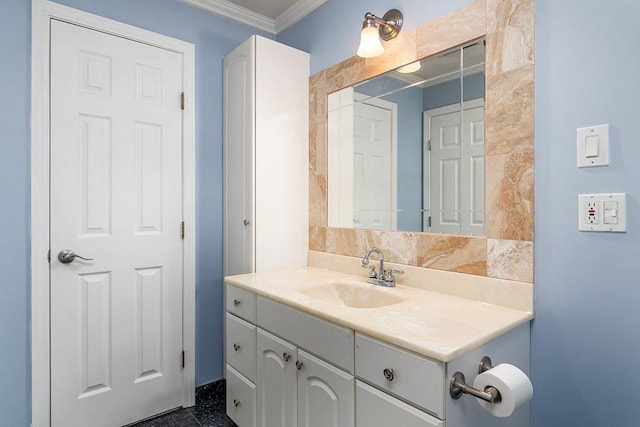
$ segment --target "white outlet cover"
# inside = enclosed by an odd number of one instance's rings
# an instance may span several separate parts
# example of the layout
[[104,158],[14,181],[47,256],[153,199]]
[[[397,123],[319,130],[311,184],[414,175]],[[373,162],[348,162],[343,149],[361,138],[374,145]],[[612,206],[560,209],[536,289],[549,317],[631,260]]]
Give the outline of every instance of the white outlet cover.
[[[579,222],[578,227],[579,231],[592,232],[627,232],[626,195],[626,193],[604,193],[602,194],[579,194]],[[605,223],[604,210],[604,202],[617,202],[618,206],[617,211],[617,224],[611,224]],[[590,216],[588,212],[590,207],[595,208],[595,216]]]

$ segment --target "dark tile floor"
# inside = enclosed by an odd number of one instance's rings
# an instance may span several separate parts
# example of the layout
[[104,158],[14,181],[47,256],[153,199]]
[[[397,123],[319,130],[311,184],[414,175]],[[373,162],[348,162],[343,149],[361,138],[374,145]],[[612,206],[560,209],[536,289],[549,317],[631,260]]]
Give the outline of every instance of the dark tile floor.
[[225,380],[219,380],[196,389],[196,405],[189,408],[182,408],[145,421],[127,426],[128,427],[237,427],[235,423],[226,416],[225,387]]

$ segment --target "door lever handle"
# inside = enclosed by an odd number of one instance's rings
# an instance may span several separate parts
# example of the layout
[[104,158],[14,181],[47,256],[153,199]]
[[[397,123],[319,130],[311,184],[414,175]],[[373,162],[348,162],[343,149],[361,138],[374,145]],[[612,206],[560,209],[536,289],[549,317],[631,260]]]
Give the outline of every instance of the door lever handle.
[[89,258],[81,256],[77,254],[72,250],[68,249],[65,249],[60,251],[58,255],[58,259],[61,263],[65,263],[65,264],[73,262],[75,258],[79,258],[88,261],[93,261],[93,258]]

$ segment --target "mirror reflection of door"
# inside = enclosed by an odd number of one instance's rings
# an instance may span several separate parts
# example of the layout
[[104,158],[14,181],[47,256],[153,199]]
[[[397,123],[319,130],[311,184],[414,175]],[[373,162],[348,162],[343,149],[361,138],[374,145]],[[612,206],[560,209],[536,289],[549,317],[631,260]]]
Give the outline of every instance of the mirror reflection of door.
[[[411,64],[328,94],[327,153],[327,223],[329,227],[340,227],[479,235],[484,234],[484,145],[484,121],[482,116],[485,87],[484,68],[485,45],[483,40],[477,40]],[[457,133],[453,136],[443,132],[445,138],[453,137],[455,142],[445,141],[443,155],[450,156],[442,165],[438,186],[439,196],[434,199],[429,183],[437,180],[430,177],[428,152],[425,154],[424,141],[428,140],[424,118],[425,111],[463,102],[468,110],[461,118],[459,108],[453,123],[436,123],[443,131],[454,125]],[[355,136],[356,126],[356,107],[360,104],[359,108],[373,111],[376,101],[392,103],[396,108],[391,127],[392,140],[391,175],[387,174],[382,155],[369,146],[355,148],[355,138],[363,138],[364,128],[371,136],[386,129],[384,125],[377,127],[376,113],[359,114],[359,134]],[[432,225],[428,224],[430,210],[434,210]],[[386,196],[389,186],[391,194],[390,205]],[[479,99],[478,107],[468,103]],[[392,181],[382,181],[388,175]],[[454,120],[443,116],[440,120]],[[398,144],[393,148],[394,136]],[[449,181],[447,175],[454,179]]]
[[[396,104],[378,99],[369,99],[363,102],[355,102],[354,151],[354,193],[353,228],[390,229],[396,229],[396,161],[395,124]],[[359,95],[355,93],[357,101]]]
[[424,161],[430,171],[424,175],[425,202],[424,230],[439,233],[474,235],[484,235],[484,103],[483,98],[464,102],[462,114],[459,103],[426,111],[424,114],[425,136],[428,148]]

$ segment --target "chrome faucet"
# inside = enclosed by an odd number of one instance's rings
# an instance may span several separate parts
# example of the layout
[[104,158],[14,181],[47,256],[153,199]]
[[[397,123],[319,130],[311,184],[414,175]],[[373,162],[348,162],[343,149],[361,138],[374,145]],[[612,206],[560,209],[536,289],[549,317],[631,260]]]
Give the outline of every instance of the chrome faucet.
[[[379,248],[373,247],[366,252],[362,260],[361,265],[364,268],[369,268],[369,277],[367,282],[376,285],[391,287],[395,287],[395,279],[393,275],[395,273],[400,274],[404,274],[404,270],[389,269],[385,270],[384,265],[384,254]],[[379,260],[379,267],[377,273],[375,265],[369,265],[369,257],[374,252],[378,254]]]

